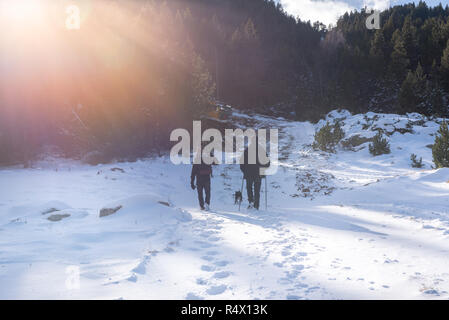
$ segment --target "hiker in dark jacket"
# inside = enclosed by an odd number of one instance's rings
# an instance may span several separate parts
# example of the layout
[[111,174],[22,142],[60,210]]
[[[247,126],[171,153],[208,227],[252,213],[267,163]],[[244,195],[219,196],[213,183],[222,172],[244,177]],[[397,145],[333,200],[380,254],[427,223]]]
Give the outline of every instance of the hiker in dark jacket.
[[[198,198],[201,210],[209,210],[211,194],[211,183],[212,169],[212,165],[205,164],[202,160],[200,164],[193,164],[191,175],[191,187],[193,190],[197,189],[198,194]],[[219,162],[214,158],[213,165]],[[203,193],[205,193],[205,202],[204,200]],[[196,181],[196,187],[195,184],[195,179]]]
[[266,164],[261,164],[258,155],[260,149],[267,158],[266,153],[264,148],[259,144],[257,139],[253,139],[252,143],[256,144],[255,152],[256,151],[255,157],[255,161],[248,157],[250,146],[246,148],[242,157],[240,164],[240,168],[243,173],[246,183],[247,193],[249,204],[248,208],[250,209],[254,207],[255,209],[259,209],[260,198],[261,180],[265,176],[260,172],[264,170],[260,168],[268,168],[270,165],[270,161]]

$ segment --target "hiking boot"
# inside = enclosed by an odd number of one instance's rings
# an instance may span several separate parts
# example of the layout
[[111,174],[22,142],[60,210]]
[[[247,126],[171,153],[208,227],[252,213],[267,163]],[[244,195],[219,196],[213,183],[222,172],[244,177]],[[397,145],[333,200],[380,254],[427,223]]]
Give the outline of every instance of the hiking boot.
[[205,207],[203,206],[200,207],[201,210],[205,210]]
[[254,205],[251,201],[248,206],[248,209],[253,209],[254,207]]
[[210,208],[209,204],[205,204],[205,210],[208,211],[210,210]]

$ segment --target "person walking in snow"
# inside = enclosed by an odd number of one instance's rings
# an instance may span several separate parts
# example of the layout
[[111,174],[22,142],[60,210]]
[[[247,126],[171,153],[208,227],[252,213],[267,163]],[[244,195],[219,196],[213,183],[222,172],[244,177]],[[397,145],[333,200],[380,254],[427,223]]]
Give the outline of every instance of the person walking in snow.
[[[257,137],[252,139],[252,140],[249,146],[245,150],[242,156],[240,163],[240,168],[243,174],[243,177],[246,181],[246,185],[247,193],[249,204],[248,208],[251,209],[252,208],[259,209],[260,200],[260,196],[261,182],[265,175],[263,175],[263,168],[267,168],[271,165],[269,161],[265,164],[261,164],[259,157],[259,148],[261,153],[267,158],[266,151],[259,143]],[[255,144],[254,152],[255,149],[255,156],[253,160],[252,157],[249,157],[249,150],[252,150],[251,144]]]
[[[203,159],[201,159],[201,163],[197,164],[193,164],[191,175],[191,187],[193,190],[197,189],[198,195],[198,199],[201,210],[210,210],[211,188],[212,165],[204,163]],[[214,158],[213,165],[218,164],[217,160]],[[194,184],[196,179],[196,185]],[[205,193],[205,199],[203,198]]]

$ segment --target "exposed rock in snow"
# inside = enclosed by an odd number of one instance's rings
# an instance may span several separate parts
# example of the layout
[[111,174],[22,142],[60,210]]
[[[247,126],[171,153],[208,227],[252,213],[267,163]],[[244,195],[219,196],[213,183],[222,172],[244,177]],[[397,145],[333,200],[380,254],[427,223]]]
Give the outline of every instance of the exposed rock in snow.
[[99,217],[103,217],[111,215],[119,211],[122,207],[122,205],[120,205],[113,208],[102,208],[100,211]]
[[65,218],[70,217],[70,214],[54,214],[50,215],[47,219],[50,221],[55,222],[60,221]]
[[43,214],[41,215],[44,215],[55,212],[59,211],[59,209],[53,208],[49,208],[51,209],[47,209],[41,213]]

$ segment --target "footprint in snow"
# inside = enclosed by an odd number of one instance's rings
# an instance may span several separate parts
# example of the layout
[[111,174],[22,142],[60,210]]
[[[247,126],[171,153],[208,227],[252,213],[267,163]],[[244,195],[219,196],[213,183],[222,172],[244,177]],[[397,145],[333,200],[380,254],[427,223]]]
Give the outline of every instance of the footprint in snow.
[[213,225],[215,226],[209,226],[210,229],[215,230],[219,230],[223,228],[224,227],[217,225]]
[[296,255],[291,257],[290,256],[290,260],[294,262],[304,261],[302,260],[304,260],[304,256],[302,255]]
[[215,267],[214,266],[202,265],[201,268],[201,270],[209,272],[211,272],[215,271]]
[[208,282],[204,279],[202,278],[198,278],[196,281],[197,284],[200,285],[207,285]]
[[309,294],[320,289],[320,287],[316,286],[312,287],[310,287],[306,290],[306,294]]
[[400,262],[396,259],[392,260],[392,259],[387,258],[384,262],[384,264],[396,263]]
[[211,261],[215,258],[211,256],[202,256],[201,259],[205,260],[210,262]]
[[196,241],[194,242],[200,246],[200,247],[205,248],[209,248],[214,246],[214,245],[204,241]]
[[304,265],[294,265],[293,268],[294,270],[299,271],[303,270],[304,269]]
[[152,256],[156,256],[159,252],[158,250],[149,250],[148,253],[149,254]]
[[213,275],[213,277],[218,279],[222,279],[226,278],[230,276],[230,272],[226,271],[220,271],[222,272],[218,272]]
[[204,300],[204,298],[195,294],[191,292],[189,292],[186,297],[185,299],[188,300]]
[[288,280],[292,280],[296,278],[300,275],[301,272],[299,272],[303,269],[299,269],[299,270],[286,271],[285,273],[286,277],[283,279]]
[[215,234],[215,232],[208,231],[210,232],[204,232],[200,234],[201,237],[206,238],[207,238]]
[[437,290],[433,289],[429,290],[426,290],[424,293],[424,294],[435,295],[439,296],[439,292]]
[[213,264],[220,267],[223,267],[229,264],[229,261],[223,260],[222,261],[218,261]]
[[282,256],[289,256],[291,254],[290,251],[282,251],[281,255],[282,253]]
[[308,288],[308,285],[307,284],[299,283],[295,285],[294,288],[297,289]]
[[206,292],[210,295],[216,295],[221,294],[226,291],[227,287],[226,285],[221,285],[217,286],[213,286],[209,288]]

